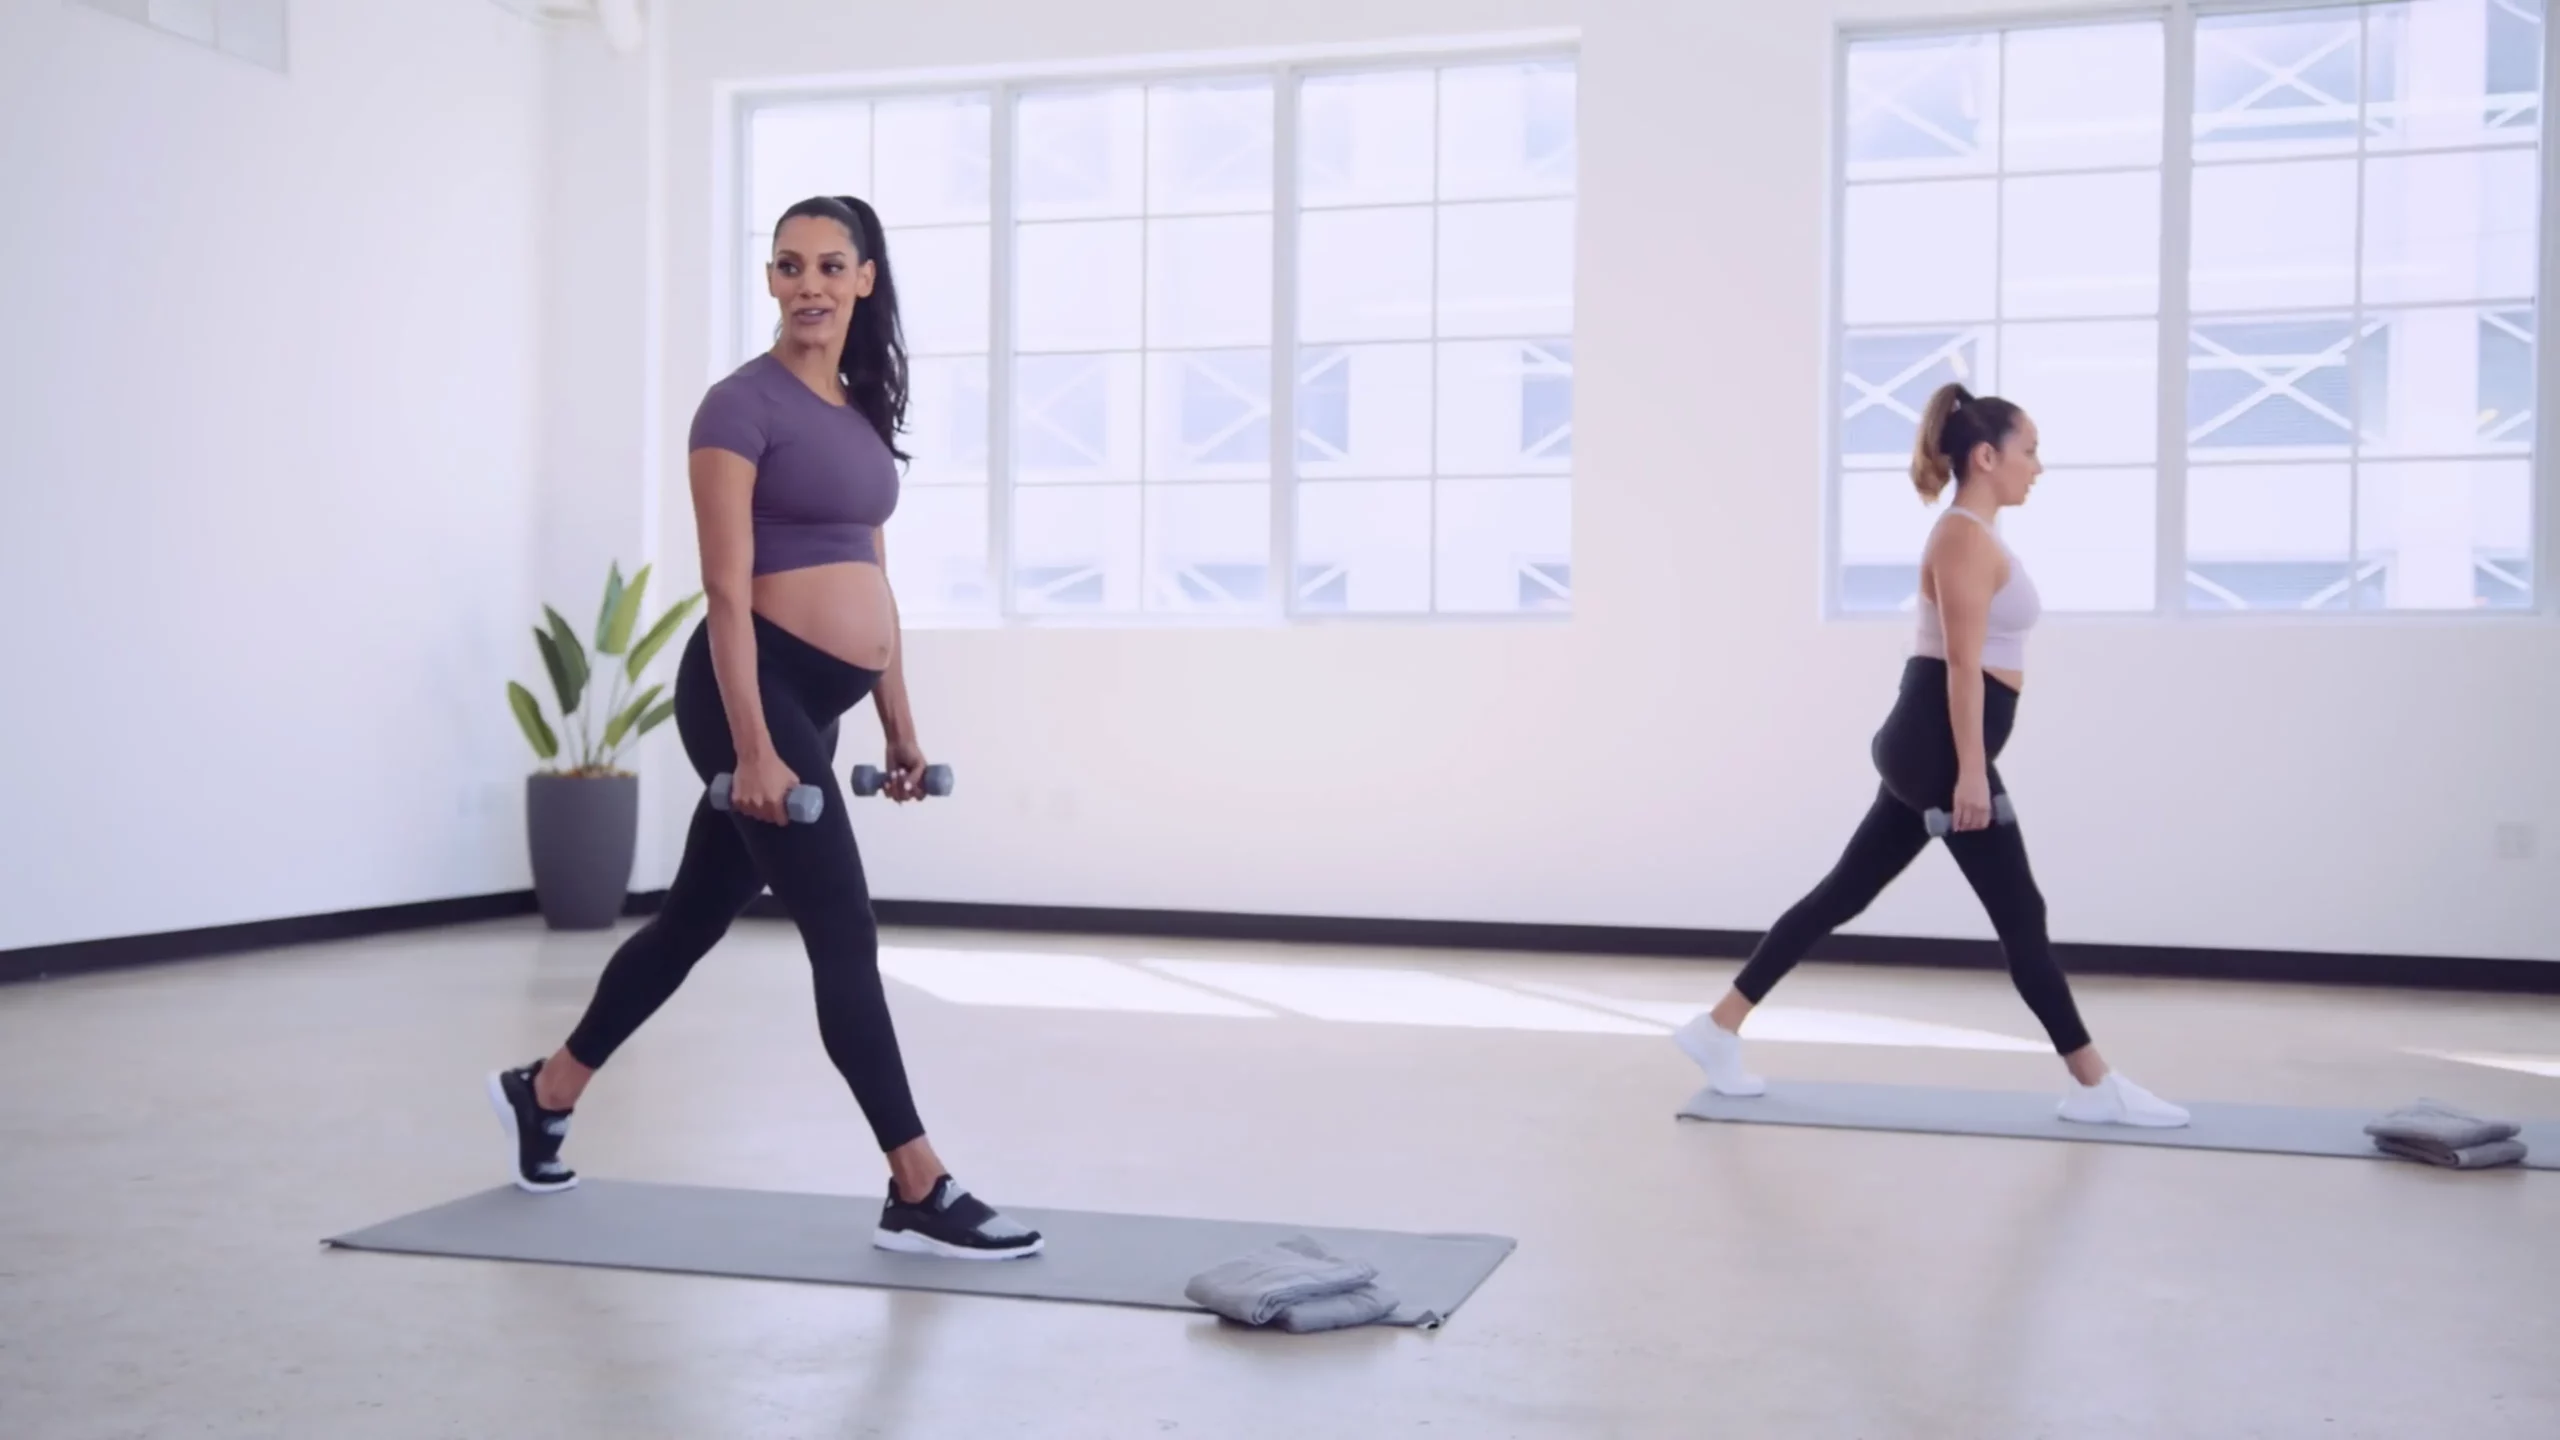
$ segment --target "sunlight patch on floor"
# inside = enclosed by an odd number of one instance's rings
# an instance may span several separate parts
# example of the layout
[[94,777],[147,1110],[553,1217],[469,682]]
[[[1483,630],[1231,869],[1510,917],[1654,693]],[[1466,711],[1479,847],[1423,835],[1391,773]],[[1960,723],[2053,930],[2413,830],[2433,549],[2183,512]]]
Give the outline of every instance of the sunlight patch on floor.
[[955,1004],[1270,1019],[1271,1011],[1233,998],[1167,979],[1102,957],[1064,953],[1013,952],[883,946],[879,954],[882,974]]
[[[1740,1031],[1745,1040],[1787,1043],[1830,1044],[2047,1054],[2051,1046],[2037,1041],[1987,1031],[1864,1013],[1767,1005],[1753,1010]],[[1519,988],[1571,1003],[1597,1007],[1675,1027],[1712,1006],[1712,1002],[1677,1002],[1622,999],[1563,985],[1530,982]]]
[[1388,1024],[1659,1036],[1661,1029],[1634,1019],[1476,981],[1415,969],[1200,960],[1147,960],[1147,969],[1317,1019],[1348,1023]]
[[2560,1079],[2560,1056],[2544,1056],[2471,1052],[2455,1052],[2424,1049],[2415,1049],[2405,1052],[2463,1064],[2504,1070],[2547,1078]]

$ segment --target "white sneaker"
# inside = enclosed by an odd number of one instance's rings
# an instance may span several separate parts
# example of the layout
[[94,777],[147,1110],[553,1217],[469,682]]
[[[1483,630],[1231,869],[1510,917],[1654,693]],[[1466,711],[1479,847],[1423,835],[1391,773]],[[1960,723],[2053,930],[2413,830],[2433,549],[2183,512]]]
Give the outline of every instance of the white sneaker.
[[2057,1109],[2062,1120],[2086,1123],[2119,1124],[2151,1128],[2181,1128],[2189,1123],[2189,1113],[2183,1108],[2159,1098],[2117,1072],[2111,1072],[2095,1086],[2082,1086],[2074,1082]]
[[1715,1093],[1732,1097],[1753,1097],[1766,1093],[1766,1080],[1744,1069],[1740,1058],[1740,1036],[1715,1024],[1709,1013],[1701,1013],[1673,1033],[1673,1039],[1680,1049],[1705,1072]]

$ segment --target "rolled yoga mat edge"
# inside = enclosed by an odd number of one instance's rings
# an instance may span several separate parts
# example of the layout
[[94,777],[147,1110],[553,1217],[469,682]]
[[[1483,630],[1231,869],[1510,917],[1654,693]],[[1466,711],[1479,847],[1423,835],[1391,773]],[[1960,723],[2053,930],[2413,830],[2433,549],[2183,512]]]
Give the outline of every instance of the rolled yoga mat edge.
[[[2172,1148],[2371,1159],[2438,1169],[2381,1152],[2362,1128],[2394,1107],[2365,1110],[2181,1101],[2191,1115],[2188,1127],[2159,1129],[2062,1121],[2055,1113],[2057,1093],[1832,1082],[1771,1080],[1765,1095],[1738,1099],[1701,1088],[1677,1111],[1679,1120],[2158,1146]],[[2517,1121],[2527,1151],[2522,1161],[2496,1169],[2560,1170],[2560,1120]]]
[[1404,1324],[1425,1312],[1447,1320],[1518,1247],[1511,1237],[1470,1233],[1419,1233],[1005,1206],[1005,1213],[1044,1234],[1043,1254],[1002,1261],[954,1260],[881,1251],[870,1244],[880,1197],[684,1186],[585,1177],[571,1190],[538,1196],[503,1185],[323,1240],[332,1249],[610,1268],[1207,1312],[1182,1293],[1192,1275],[1292,1235],[1312,1238],[1337,1255],[1376,1266],[1379,1286],[1396,1297]]

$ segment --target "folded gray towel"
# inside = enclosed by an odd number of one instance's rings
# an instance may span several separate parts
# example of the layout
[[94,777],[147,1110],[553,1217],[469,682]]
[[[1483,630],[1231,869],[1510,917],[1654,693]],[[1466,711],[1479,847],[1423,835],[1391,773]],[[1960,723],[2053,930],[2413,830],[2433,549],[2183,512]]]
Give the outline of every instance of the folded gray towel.
[[[1258,1327],[1272,1325],[1295,1334],[1372,1323],[1393,1315],[1398,1302],[1375,1286],[1375,1266],[1333,1256],[1310,1238],[1298,1235],[1233,1259],[1194,1276],[1185,1289],[1187,1299],[1235,1322]],[[1432,1318],[1409,1323],[1437,1323]]]
[[2413,1105],[2396,1110],[2365,1126],[2365,1132],[2379,1141],[2393,1141],[2454,1150],[2514,1139],[2521,1131],[2515,1123],[2484,1119],[2438,1101],[2422,1098]]
[[2523,1142],[2513,1139],[2494,1140],[2471,1146],[2449,1147],[2419,1142],[2382,1139],[2376,1142],[2377,1148],[2387,1154],[2448,1168],[2477,1169],[2517,1163],[2526,1155],[2527,1149]]

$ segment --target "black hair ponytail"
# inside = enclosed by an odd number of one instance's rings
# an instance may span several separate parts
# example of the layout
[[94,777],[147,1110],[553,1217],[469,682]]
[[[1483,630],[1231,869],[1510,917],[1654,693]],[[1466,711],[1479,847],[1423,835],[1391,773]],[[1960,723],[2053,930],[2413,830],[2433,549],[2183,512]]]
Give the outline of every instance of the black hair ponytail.
[[823,217],[842,225],[854,242],[857,257],[874,265],[873,292],[856,302],[838,362],[838,377],[853,407],[870,422],[895,457],[903,463],[911,457],[898,447],[897,437],[903,430],[909,390],[908,359],[884,227],[872,206],[855,196],[818,196],[796,203],[782,215],[775,228],[795,217]]

